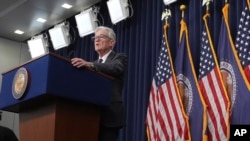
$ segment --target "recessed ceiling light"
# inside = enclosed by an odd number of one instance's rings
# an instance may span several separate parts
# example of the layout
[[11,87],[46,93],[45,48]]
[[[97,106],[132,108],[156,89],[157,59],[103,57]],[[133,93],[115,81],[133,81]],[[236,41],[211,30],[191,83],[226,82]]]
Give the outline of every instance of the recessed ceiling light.
[[62,6],[64,8],[69,9],[73,6],[67,3],[64,3]]
[[16,35],[17,34],[21,34],[20,35],[24,33],[23,31],[19,30],[15,30]]
[[37,21],[42,23],[46,22],[46,20],[42,18],[38,18]]

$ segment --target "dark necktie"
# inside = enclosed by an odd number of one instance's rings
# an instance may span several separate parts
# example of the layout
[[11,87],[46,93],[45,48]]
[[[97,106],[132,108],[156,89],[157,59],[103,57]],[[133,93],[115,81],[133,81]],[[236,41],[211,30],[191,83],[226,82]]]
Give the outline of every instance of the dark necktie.
[[102,63],[102,61],[104,60],[100,59],[99,58],[98,63]]

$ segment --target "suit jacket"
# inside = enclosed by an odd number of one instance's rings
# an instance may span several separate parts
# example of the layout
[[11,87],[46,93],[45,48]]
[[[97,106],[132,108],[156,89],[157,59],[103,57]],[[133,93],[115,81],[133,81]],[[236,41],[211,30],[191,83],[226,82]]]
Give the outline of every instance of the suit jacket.
[[94,69],[96,70],[111,76],[115,78],[114,79],[112,83],[112,85],[111,104],[108,106],[103,108],[101,112],[101,124],[108,127],[121,127],[126,124],[125,123],[125,112],[122,101],[122,95],[127,65],[127,56],[123,53],[115,53],[113,50],[109,55],[104,63],[98,63],[98,61],[93,61]]
[[18,141],[18,139],[12,130],[6,127],[0,126],[0,141]]

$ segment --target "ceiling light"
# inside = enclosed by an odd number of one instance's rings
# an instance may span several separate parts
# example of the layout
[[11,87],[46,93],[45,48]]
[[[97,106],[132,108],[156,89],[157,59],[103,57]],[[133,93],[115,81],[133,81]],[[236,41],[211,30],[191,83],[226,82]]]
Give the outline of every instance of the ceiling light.
[[37,21],[42,23],[46,22],[46,20],[42,18],[38,18]]
[[97,15],[99,11],[95,11],[94,13],[95,8],[94,7],[92,11],[92,8],[91,8],[87,10],[86,10],[75,16],[76,21],[77,25],[77,27],[80,37],[82,37],[88,35],[92,33],[94,33],[95,30],[98,25],[97,23],[98,19],[97,21]]
[[68,4],[69,3],[65,3],[61,6],[64,8],[68,9],[72,8],[72,5]]
[[24,33],[23,31],[19,30],[15,30],[16,35],[17,34],[21,34],[20,35]]
[[49,30],[49,34],[53,45],[54,49],[57,50],[64,47],[68,46],[70,43],[69,25],[69,23],[68,22],[64,22],[60,24],[55,26],[55,27]]
[[28,45],[29,49],[32,59],[45,54],[48,52],[48,47],[47,49],[48,45],[47,36],[44,37],[43,35],[39,35],[39,36],[32,37],[29,41],[28,39]]
[[109,9],[109,14],[111,18],[112,23],[115,24],[122,20],[126,19],[129,15],[129,13],[128,4],[126,0],[109,0],[108,2],[107,0],[108,11]]

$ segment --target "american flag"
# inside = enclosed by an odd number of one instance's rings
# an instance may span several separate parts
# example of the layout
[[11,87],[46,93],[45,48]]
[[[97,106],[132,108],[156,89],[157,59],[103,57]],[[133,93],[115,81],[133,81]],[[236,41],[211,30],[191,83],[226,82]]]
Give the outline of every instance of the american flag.
[[197,78],[195,71],[191,53],[189,45],[188,36],[188,31],[187,26],[184,20],[181,20],[181,24],[180,35],[179,45],[175,62],[175,69],[178,86],[180,92],[182,96],[182,101],[188,117],[189,119],[189,123],[191,139],[193,141],[203,141],[207,138],[206,133],[207,123],[206,116],[207,118],[206,111],[206,106],[201,94],[200,91]]
[[238,27],[237,37],[236,38],[236,42],[235,40],[236,45],[235,45],[238,52],[239,57],[247,78],[250,83],[250,11],[247,5],[244,10],[243,10],[241,14],[240,23]]
[[221,25],[218,47],[218,56],[220,64],[220,68],[223,80],[227,90],[228,95],[229,95],[231,107],[230,124],[250,124],[250,86],[246,84],[248,83],[248,82],[245,76],[244,72],[240,63],[240,60],[237,54],[236,49],[231,36],[230,29],[228,21],[228,14],[229,4],[226,4],[223,8],[222,10],[223,14],[223,19]]
[[207,106],[208,124],[208,140],[217,141],[224,141],[228,140],[229,135],[228,130],[229,132],[229,101],[225,88],[223,84],[222,78],[220,73],[218,64],[210,34],[207,23],[207,19],[209,16],[209,14],[205,14],[203,18],[205,23],[205,25],[203,28],[201,42],[200,58],[199,73],[199,83],[201,92]]
[[[147,112],[146,122],[148,130],[148,139],[152,141],[179,141],[190,140],[189,135],[188,122],[186,117],[184,111],[183,107],[180,101],[180,98],[177,87],[176,80],[173,70],[172,63],[167,41],[167,40],[163,34],[160,53],[157,64],[156,68],[156,72],[153,78],[152,86],[151,87],[149,103],[148,107]],[[164,25],[164,32],[168,26]]]

